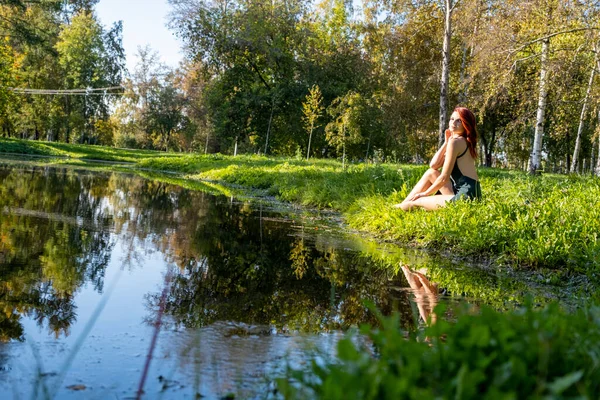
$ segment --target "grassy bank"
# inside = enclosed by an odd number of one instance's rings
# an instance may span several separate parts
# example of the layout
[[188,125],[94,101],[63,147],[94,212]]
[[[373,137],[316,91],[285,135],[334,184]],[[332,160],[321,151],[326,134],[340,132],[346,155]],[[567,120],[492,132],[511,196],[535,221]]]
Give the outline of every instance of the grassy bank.
[[488,258],[496,263],[520,267],[556,270],[551,279],[559,282],[573,273],[584,273],[594,280],[599,277],[600,245],[597,234],[600,230],[600,179],[591,177],[549,175],[530,177],[521,172],[490,169],[479,169],[485,199],[479,202],[460,202],[434,212],[419,211],[407,213],[391,208],[393,204],[400,202],[425,170],[425,166],[354,164],[343,169],[341,163],[333,160],[301,160],[250,156],[196,155],[117,149],[110,148],[0,139],[0,152],[66,157],[62,162],[78,162],[95,159],[111,162],[130,162],[129,168],[145,171],[172,171],[180,178],[196,181],[220,182],[238,188],[257,189],[282,200],[310,207],[333,209],[342,213],[351,228],[371,233],[381,238],[449,252],[458,256]]

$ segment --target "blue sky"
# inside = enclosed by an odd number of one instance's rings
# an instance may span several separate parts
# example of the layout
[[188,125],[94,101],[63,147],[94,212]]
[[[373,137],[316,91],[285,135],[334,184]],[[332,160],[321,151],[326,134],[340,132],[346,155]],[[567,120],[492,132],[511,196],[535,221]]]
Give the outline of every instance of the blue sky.
[[182,44],[166,26],[168,21],[167,17],[171,9],[166,0],[100,0],[96,7],[96,13],[102,24],[109,28],[115,21],[123,20],[123,46],[127,56],[126,64],[129,71],[133,71],[136,61],[135,55],[138,47],[148,44],[159,53],[163,62],[172,67],[177,67],[183,56],[181,50]]

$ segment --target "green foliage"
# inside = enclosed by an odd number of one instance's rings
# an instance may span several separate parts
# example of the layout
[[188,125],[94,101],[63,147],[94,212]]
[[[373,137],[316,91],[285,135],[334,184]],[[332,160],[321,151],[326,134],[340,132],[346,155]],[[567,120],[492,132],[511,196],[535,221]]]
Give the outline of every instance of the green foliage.
[[[98,121],[104,121],[108,119],[111,96],[98,93],[93,95],[61,96],[42,94],[28,94],[18,91],[12,92],[10,97],[3,96],[7,87],[19,89],[54,90],[98,88],[120,86],[124,66],[124,52],[121,41],[123,24],[117,23],[109,28],[102,27],[92,11],[98,0],[66,1],[51,0],[38,2],[11,1],[0,4],[0,27],[3,33],[3,48],[0,55],[0,79],[5,90],[0,90],[0,126],[3,136],[70,142],[111,143],[101,136],[105,133],[96,131]],[[11,81],[5,81],[4,71],[9,65]],[[4,50],[12,57],[13,62],[6,63]]]
[[318,127],[318,120],[321,115],[324,108],[321,104],[322,102],[322,95],[318,85],[313,85],[310,89],[305,101],[302,105],[303,107],[303,119],[305,126],[305,128],[309,134],[309,139],[306,159],[310,159],[310,147],[313,131],[314,129]]
[[[71,89],[102,87],[111,87],[120,85],[121,77],[119,65],[123,60],[123,52],[120,42],[120,25],[115,26],[115,31],[105,32],[92,13],[80,12],[73,17],[71,23],[62,27],[55,47],[59,55],[58,62],[64,74],[64,83],[66,88]],[[68,100],[65,113],[69,121],[65,142],[96,143],[98,139],[95,133],[95,121],[98,116],[108,119],[108,103],[102,96],[81,96]],[[71,129],[77,136],[69,137]]]
[[[314,156],[361,160],[374,159],[421,163],[433,155],[437,143],[440,63],[444,24],[443,6],[439,1],[366,1],[358,11],[350,0],[308,2],[299,0],[226,0],[204,1],[172,0],[171,26],[189,49],[184,65],[164,80],[152,68],[133,71],[131,80],[121,81],[124,64],[121,24],[104,29],[93,15],[96,0],[26,2],[17,0],[0,4],[0,28],[4,34],[0,58],[0,126],[3,136],[85,143],[112,143],[102,122],[112,116],[114,146],[164,150],[272,154],[291,157],[299,147]],[[598,7],[589,2],[538,2],[461,0],[454,9],[448,104],[465,104],[477,113],[484,165],[524,168],[531,152],[539,88],[541,36],[552,35],[548,65],[548,101],[545,112],[542,167],[546,171],[563,172],[568,169],[590,74],[596,64]],[[119,107],[109,107],[112,100],[99,96],[56,96],[20,95],[7,97],[6,87],[41,89],[94,88],[120,85],[128,87]],[[594,103],[583,113],[575,171],[588,171],[597,159],[595,130],[599,124]],[[329,134],[304,134],[303,110],[307,89],[316,84],[322,93],[322,105],[332,111],[319,118]],[[591,84],[591,100],[598,97],[598,84]]]
[[5,121],[8,117],[7,113],[9,108],[9,103],[14,101],[14,96],[7,88],[15,86],[18,66],[18,58],[15,56],[14,51],[8,44],[5,39],[4,43],[0,43],[0,121]]
[[186,91],[195,90],[195,70],[183,71],[174,71],[160,62],[159,54],[147,46],[139,48],[137,56],[139,60],[130,78],[126,80],[124,84],[125,90],[111,118],[111,123],[114,127],[114,142],[117,147],[138,148],[160,150],[189,151],[196,147],[196,125],[192,123],[192,119],[204,121],[200,110],[195,110],[195,103],[186,99]]
[[[530,303],[526,307],[507,313],[502,313],[485,306],[477,313],[465,309],[456,316],[456,322],[439,321],[418,334],[399,331],[399,316],[380,317],[381,328],[361,327],[361,336],[349,335],[338,343],[336,361],[321,357],[313,361],[308,370],[288,370],[288,378],[278,379],[278,386],[285,398],[360,399],[424,399],[447,398],[469,399],[494,398],[595,398],[600,390],[600,352],[597,343],[600,338],[600,307],[593,306],[570,313],[563,310],[555,303],[541,310],[537,310]],[[444,314],[444,307],[438,306],[435,311],[439,315]]]

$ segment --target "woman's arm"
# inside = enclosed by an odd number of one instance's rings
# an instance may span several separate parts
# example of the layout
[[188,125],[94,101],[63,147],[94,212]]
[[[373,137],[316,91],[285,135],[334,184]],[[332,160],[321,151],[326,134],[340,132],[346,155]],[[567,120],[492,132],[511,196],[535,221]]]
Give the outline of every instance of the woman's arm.
[[431,160],[430,164],[428,165],[433,169],[438,169],[443,166],[445,155],[447,144],[447,142],[444,142],[444,143],[436,153]]
[[434,169],[438,169],[443,166],[445,160],[445,156],[448,140],[451,135],[451,131],[447,130],[445,132],[445,140],[443,144],[433,157],[430,163],[430,167]]
[[442,171],[440,175],[434,182],[426,191],[422,192],[420,197],[428,196],[435,193],[443,186],[449,181],[451,172],[456,161],[456,157],[457,155],[455,151],[456,146],[455,145],[456,140],[449,140],[446,145],[445,157]]

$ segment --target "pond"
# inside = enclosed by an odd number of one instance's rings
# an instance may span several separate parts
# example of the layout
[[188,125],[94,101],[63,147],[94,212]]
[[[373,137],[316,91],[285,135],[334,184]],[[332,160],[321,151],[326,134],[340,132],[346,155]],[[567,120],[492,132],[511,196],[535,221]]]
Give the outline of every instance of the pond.
[[[255,202],[249,203],[123,173],[96,172],[27,164],[0,165],[0,398],[135,398],[142,380],[146,398],[220,398],[234,392],[238,398],[269,398],[274,391],[273,377],[285,372],[286,365],[305,365],[313,348],[333,357],[335,344],[348,327],[377,322],[363,301],[369,300],[385,314],[399,309],[403,324],[414,325],[424,305],[415,306],[405,288],[407,280],[390,265],[396,254],[411,258],[411,253],[389,244],[378,244],[344,232],[318,213]],[[498,285],[498,276],[477,274],[483,285]]]

